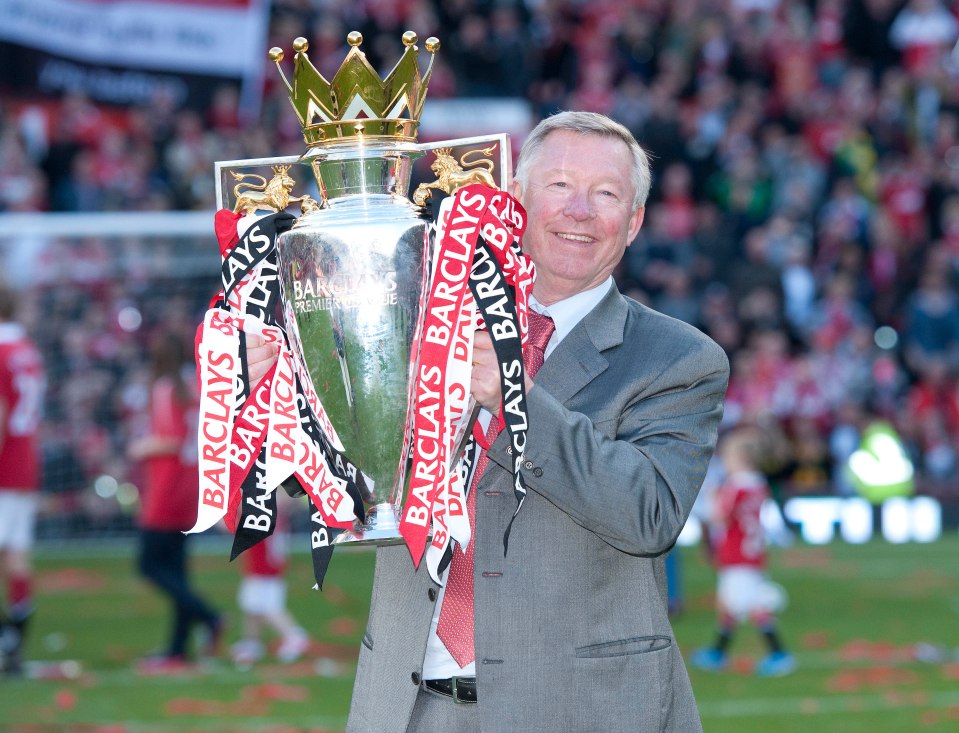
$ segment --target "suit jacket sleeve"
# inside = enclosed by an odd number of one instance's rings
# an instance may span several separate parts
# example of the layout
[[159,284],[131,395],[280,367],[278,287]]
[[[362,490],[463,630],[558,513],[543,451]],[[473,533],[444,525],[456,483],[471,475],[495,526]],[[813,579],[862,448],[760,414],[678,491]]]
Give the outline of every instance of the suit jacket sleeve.
[[529,392],[530,428],[524,476],[528,487],[545,497],[577,523],[623,552],[640,555],[658,555],[673,546],[688,517],[715,445],[728,376],[728,363],[722,349],[696,330],[650,311],[645,311],[658,328],[655,337],[636,343],[637,329],[627,326],[622,344],[603,353],[609,367],[570,399],[560,402],[547,387],[536,386]]

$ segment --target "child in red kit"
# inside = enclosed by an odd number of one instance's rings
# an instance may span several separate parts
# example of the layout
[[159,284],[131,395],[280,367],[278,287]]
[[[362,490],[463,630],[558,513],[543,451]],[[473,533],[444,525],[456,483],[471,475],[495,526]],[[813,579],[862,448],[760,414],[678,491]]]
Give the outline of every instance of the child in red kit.
[[237,602],[243,614],[243,638],[232,647],[232,658],[238,666],[248,666],[263,658],[265,651],[262,635],[265,628],[271,628],[281,638],[275,655],[280,662],[289,663],[299,658],[308,650],[310,643],[307,633],[295,620],[286,605],[286,583],[283,576],[287,565],[288,534],[283,528],[283,512],[278,510],[278,526],[274,533],[242,554],[243,576],[238,591]]
[[779,676],[791,673],[796,665],[794,657],[784,649],[776,627],[775,612],[783,607],[784,593],[779,586],[769,581],[766,574],[766,545],[761,519],[762,507],[769,497],[769,489],[765,478],[758,468],[761,455],[762,437],[758,430],[741,426],[721,437],[717,450],[725,472],[725,478],[716,490],[713,501],[710,537],[714,561],[718,569],[717,603],[719,630],[713,646],[696,651],[690,661],[699,668],[717,670],[725,668],[728,662],[727,651],[738,623],[748,619],[759,630],[769,647],[769,654],[756,665],[756,673],[762,676]]

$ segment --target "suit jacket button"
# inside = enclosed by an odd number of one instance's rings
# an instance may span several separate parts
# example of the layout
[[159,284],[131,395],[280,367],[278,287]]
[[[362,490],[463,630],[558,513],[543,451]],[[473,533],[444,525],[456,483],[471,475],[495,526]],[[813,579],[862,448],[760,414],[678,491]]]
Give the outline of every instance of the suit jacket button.
[[421,681],[421,675],[417,672],[413,672],[411,676],[412,683],[415,685],[419,685]]
[[527,461],[524,463],[524,467],[528,470],[532,469],[533,465],[531,461]]
[[539,477],[543,476],[543,471],[540,467],[536,467],[533,471],[534,476]]
[[508,446],[506,449],[507,456],[508,455],[513,455],[513,450],[512,446]]
[[430,601],[436,601],[437,597],[437,592],[435,589],[431,588],[428,591],[428,597]]

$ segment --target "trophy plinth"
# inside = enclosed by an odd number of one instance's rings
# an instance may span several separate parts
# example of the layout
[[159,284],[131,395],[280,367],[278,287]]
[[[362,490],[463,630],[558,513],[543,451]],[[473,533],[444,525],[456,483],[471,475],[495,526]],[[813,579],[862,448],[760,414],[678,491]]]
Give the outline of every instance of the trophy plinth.
[[356,521],[353,528],[341,532],[333,541],[333,545],[344,545],[359,546],[368,545],[379,546],[401,544],[404,540],[399,530],[399,522],[396,505],[385,502],[370,507],[367,511],[367,520],[364,524]]

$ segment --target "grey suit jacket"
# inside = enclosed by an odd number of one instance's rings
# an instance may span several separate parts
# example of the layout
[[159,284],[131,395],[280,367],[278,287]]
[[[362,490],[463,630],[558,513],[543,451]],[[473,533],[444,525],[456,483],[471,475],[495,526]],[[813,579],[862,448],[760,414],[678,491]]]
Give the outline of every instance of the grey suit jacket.
[[[515,507],[504,434],[490,447],[490,463],[477,488],[475,603],[475,643],[480,718],[483,732],[542,731],[622,733],[694,733],[702,730],[690,683],[668,619],[663,555],[677,539],[698,492],[716,439],[729,368],[723,351],[695,328],[646,308],[613,289],[574,329],[549,356],[529,394],[530,426],[523,473],[530,493],[512,528],[508,553],[504,557],[503,534]],[[360,733],[405,732],[417,692],[437,588],[423,568],[415,574],[405,546],[379,548],[368,629],[361,647],[348,731]]]

